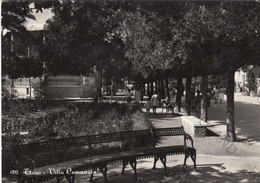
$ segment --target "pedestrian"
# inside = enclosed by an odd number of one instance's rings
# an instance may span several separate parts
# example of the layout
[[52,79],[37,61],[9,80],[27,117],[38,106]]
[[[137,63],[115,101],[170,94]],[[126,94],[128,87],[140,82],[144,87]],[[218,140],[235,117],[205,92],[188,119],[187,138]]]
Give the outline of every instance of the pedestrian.
[[151,104],[153,111],[154,114],[156,114],[156,109],[158,106],[158,102],[159,102],[157,93],[156,92],[152,95],[151,100]]
[[223,104],[224,96],[224,95],[221,91],[218,96],[220,97],[218,97],[219,99],[219,103],[222,104]]
[[146,108],[146,113],[150,113],[151,106],[151,102],[149,98],[147,98],[147,100],[145,104],[144,103],[144,107]]
[[131,98],[132,94],[130,89],[128,89],[128,92],[126,94],[126,99],[127,103],[131,103]]
[[209,92],[207,94],[207,99],[206,97],[207,101],[206,99],[207,105],[207,107],[210,107],[210,104],[211,96]]
[[217,104],[219,100],[219,93],[217,89],[214,94],[215,104]]
[[176,93],[176,89],[174,88],[173,88],[170,94],[170,96],[168,100],[169,105],[170,104],[172,100],[173,104],[174,105],[175,105],[176,97],[177,97]]
[[195,100],[196,105],[195,103],[196,106],[196,109],[199,110],[201,102],[201,91],[199,90],[197,90],[197,94]]
[[141,101],[141,92],[138,87],[135,91],[135,102],[138,103]]

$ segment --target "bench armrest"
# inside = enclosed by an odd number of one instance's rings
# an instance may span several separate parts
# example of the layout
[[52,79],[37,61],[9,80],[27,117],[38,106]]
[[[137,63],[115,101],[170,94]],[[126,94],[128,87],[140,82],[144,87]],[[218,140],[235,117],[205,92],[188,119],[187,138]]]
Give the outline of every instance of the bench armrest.
[[185,133],[184,136],[185,146],[186,144],[186,140],[190,140],[191,142],[192,149],[193,147],[194,149],[193,140],[193,139],[189,134]]

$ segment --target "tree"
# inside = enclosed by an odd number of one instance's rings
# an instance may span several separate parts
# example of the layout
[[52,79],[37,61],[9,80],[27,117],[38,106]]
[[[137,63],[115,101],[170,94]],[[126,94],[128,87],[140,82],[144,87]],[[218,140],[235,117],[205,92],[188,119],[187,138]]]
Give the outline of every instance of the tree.
[[35,18],[32,14],[32,9],[34,9],[29,7],[29,6],[31,3],[31,1],[18,2],[14,1],[9,1],[11,2],[6,1],[2,3],[2,36],[3,34],[3,30],[6,29],[10,31],[22,39],[26,41],[28,41],[29,33],[24,26],[24,25],[26,22],[26,18],[35,19]]
[[56,74],[93,74],[94,70],[98,76],[98,96],[101,97],[102,78],[105,78],[111,81],[113,89],[113,83],[125,77],[128,73],[128,65],[124,58],[124,45],[122,41],[114,31],[114,28],[118,26],[119,21],[117,20],[120,16],[115,16],[115,12],[119,12],[122,8],[119,3],[108,2],[76,1],[77,2],[68,1],[61,4],[59,8],[56,8],[54,17],[49,22],[49,31],[47,34],[47,40],[48,44],[47,49],[47,56],[48,60],[47,65],[51,73]]
[[[54,6],[58,1],[47,2],[30,0],[28,1],[4,1],[2,4],[2,43],[3,47],[2,62],[3,70],[2,74],[8,75],[12,78],[23,77],[21,76],[29,77],[33,77],[38,76],[42,73],[41,64],[39,58],[27,58],[27,48],[32,45],[37,48],[40,53],[42,50],[42,45],[38,44],[37,38],[26,29],[25,25],[27,21],[26,19],[36,19],[33,15],[34,11],[38,12],[45,8],[49,8]],[[23,59],[19,57],[24,56]]]
[[253,71],[251,70],[253,69],[248,69],[247,74],[247,86],[249,90],[249,94],[251,94],[251,92],[256,92],[257,90],[256,76],[255,75]]
[[236,140],[235,128],[234,111],[234,74],[237,69],[246,65],[253,64],[259,64],[259,61],[255,58],[259,57],[259,49],[257,49],[257,44],[258,46],[260,42],[259,35],[259,14],[260,8],[259,3],[255,2],[238,2],[234,3],[227,2],[221,3],[219,7],[214,10],[214,11],[209,18],[208,24],[209,28],[213,30],[214,32],[216,44],[214,55],[215,55],[215,61],[218,62],[218,67],[220,67],[227,72],[227,137],[231,142]]

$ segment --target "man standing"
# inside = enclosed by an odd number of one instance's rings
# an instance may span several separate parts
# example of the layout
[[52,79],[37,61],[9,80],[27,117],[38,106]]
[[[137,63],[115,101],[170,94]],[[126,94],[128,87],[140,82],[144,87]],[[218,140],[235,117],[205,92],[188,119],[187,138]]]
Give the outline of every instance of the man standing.
[[136,88],[135,93],[135,102],[138,103],[141,101],[141,92],[139,88]]
[[156,92],[152,95],[151,100],[151,104],[153,111],[154,114],[156,114],[156,109],[158,105],[158,94],[157,96]]

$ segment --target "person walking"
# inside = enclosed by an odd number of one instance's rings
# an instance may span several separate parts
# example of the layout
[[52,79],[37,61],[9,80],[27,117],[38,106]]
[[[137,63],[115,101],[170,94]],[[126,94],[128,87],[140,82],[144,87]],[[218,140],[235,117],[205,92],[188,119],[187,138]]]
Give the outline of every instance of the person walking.
[[156,109],[158,106],[158,101],[159,103],[158,96],[156,93],[156,92],[152,95],[151,100],[151,104],[153,111],[154,114],[156,114]]
[[147,98],[147,100],[145,104],[144,103],[144,107],[146,108],[146,113],[150,113],[151,106],[151,102],[149,98]]
[[141,100],[141,92],[138,87],[135,91],[135,103],[139,103]]
[[127,103],[131,103],[131,98],[132,94],[130,89],[128,89],[128,92],[126,94],[126,99]]
[[219,94],[218,93],[219,98],[218,96],[219,100],[219,103],[222,104],[223,104],[224,99],[224,95],[221,90]]

